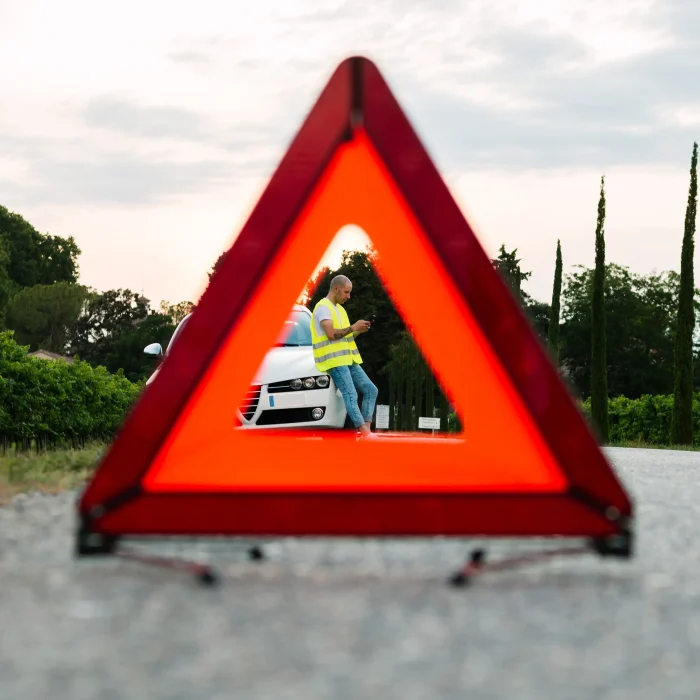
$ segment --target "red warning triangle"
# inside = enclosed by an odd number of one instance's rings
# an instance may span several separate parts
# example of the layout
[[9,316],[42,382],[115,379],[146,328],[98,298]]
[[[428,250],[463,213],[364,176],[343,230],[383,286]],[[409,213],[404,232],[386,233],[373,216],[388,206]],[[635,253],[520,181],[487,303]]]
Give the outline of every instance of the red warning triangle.
[[[365,58],[350,58],[336,69],[208,288],[155,381],[137,402],[80,500],[82,532],[113,536],[170,534],[293,535],[560,535],[602,538],[628,534],[632,513],[631,503],[517,303],[487,257],[375,65]],[[234,413],[297,296],[338,230],[351,223],[364,229],[379,254],[379,271],[441,384],[448,390],[464,426],[463,434],[449,439],[406,437],[357,442],[353,432],[332,432],[321,437],[300,431],[253,431],[234,428]]]

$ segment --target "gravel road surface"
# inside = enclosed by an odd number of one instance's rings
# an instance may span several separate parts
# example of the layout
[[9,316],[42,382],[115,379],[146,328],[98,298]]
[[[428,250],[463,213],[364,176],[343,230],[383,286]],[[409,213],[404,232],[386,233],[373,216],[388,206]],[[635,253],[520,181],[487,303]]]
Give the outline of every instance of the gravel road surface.
[[[445,584],[446,577],[462,562],[467,551],[483,540],[286,540],[267,543],[267,562],[248,562],[243,540],[148,544],[148,549],[191,556],[213,562],[224,576],[219,588],[201,588],[189,575],[113,558],[76,561],[72,558],[75,492],[58,496],[24,495],[0,510],[0,700],[69,699],[73,700],[269,698],[275,700],[414,698],[604,700],[700,698],[700,453],[654,450],[608,449],[609,456],[637,503],[637,556],[631,561],[604,560],[591,556],[553,560],[514,570],[484,574],[468,589],[454,589]],[[541,548],[542,542],[500,541],[488,543],[490,557]]]

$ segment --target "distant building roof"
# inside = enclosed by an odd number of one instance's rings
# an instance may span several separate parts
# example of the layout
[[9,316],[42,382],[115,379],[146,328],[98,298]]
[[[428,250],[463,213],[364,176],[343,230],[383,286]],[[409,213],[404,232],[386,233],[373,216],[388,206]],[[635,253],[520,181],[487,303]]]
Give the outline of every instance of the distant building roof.
[[70,363],[74,362],[73,358],[55,353],[44,349],[40,349],[34,352],[28,353],[28,356],[35,357],[40,359],[53,360],[51,361],[62,360]]

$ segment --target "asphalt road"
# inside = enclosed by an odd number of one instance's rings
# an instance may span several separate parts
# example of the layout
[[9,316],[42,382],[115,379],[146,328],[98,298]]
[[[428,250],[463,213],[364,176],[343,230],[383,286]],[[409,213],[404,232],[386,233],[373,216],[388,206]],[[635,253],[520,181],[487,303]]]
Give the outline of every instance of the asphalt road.
[[[188,575],[116,559],[73,560],[73,495],[20,497],[0,512],[0,700],[68,698],[72,700],[268,698],[273,699],[442,698],[577,699],[700,698],[700,553],[699,549],[700,453],[612,449],[607,452],[637,502],[637,556],[631,561],[604,560],[591,556],[553,560],[516,570],[485,574],[469,589],[453,589],[444,580],[478,541],[429,540],[393,541],[326,540],[273,542],[267,545],[268,561],[258,564],[246,561],[244,542],[165,543],[158,549],[210,559],[225,576],[220,588],[200,588]],[[491,556],[542,547],[537,542],[501,541],[488,544]]]

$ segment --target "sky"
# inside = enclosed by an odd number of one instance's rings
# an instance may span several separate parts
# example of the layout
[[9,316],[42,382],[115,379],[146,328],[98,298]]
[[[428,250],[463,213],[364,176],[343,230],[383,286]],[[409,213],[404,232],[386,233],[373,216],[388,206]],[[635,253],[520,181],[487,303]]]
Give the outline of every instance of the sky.
[[[565,274],[576,265],[592,266],[600,176],[606,175],[606,258],[640,273],[679,268],[693,142],[700,137],[700,41],[700,3],[693,0],[379,0],[375,3],[339,0],[260,0],[256,2],[147,0],[107,4],[80,0],[0,0],[0,143],[0,204],[22,215],[41,232],[75,239],[80,249],[80,282],[98,290],[125,288],[144,293],[156,309],[161,301],[196,301],[219,254],[231,245],[289,144],[337,64],[350,55],[364,55],[376,62],[486,251],[494,258],[501,244],[517,249],[524,269],[533,272],[524,289],[541,301],[550,300],[557,238],[561,240]],[[322,262],[337,263],[341,248],[362,247],[365,237],[349,226]]]

